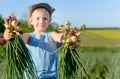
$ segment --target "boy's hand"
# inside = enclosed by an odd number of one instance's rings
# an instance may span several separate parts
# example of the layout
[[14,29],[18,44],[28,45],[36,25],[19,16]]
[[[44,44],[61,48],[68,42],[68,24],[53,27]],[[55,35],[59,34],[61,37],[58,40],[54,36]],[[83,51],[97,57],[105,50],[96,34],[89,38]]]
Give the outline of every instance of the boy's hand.
[[77,49],[77,45],[75,43],[73,44],[68,48],[71,50],[75,49],[76,47]]
[[4,32],[4,39],[7,40],[11,40],[9,39],[14,38],[14,34],[9,30],[7,28]]

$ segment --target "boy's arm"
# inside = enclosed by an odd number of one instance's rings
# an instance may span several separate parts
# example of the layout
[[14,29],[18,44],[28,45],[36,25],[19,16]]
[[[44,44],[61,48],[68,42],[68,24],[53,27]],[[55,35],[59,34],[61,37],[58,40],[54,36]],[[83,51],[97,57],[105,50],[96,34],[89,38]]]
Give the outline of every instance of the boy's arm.
[[63,42],[63,33],[51,32],[51,36],[54,42],[64,43]]
[[[64,43],[64,38],[63,33],[51,32],[51,36],[53,40],[53,41],[61,43]],[[74,44],[73,44],[69,46],[70,50],[72,50],[76,48],[77,46],[75,42]]]
[[[7,29],[5,30],[3,35],[5,40],[11,40],[9,39],[14,38],[14,34],[9,30]],[[25,43],[26,45],[28,43],[29,37],[29,33],[23,33],[25,34],[21,34],[20,36]]]

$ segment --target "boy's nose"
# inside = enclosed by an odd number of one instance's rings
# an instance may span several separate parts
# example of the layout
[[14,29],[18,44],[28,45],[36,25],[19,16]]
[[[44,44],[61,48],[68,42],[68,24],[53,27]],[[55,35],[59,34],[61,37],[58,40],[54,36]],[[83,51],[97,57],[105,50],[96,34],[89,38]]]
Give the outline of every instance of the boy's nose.
[[38,21],[42,23],[43,21],[44,23],[44,18],[43,20],[42,18]]

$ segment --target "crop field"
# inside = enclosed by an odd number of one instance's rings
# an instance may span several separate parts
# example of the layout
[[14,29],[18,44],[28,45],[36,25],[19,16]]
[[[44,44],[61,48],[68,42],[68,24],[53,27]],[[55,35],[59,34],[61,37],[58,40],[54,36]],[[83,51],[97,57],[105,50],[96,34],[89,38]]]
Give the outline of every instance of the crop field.
[[98,36],[99,37],[106,39],[116,39],[114,40],[119,39],[120,41],[120,29],[116,30],[112,29],[98,30],[100,29],[96,30],[86,30],[86,32],[94,34]]
[[81,36],[81,46],[106,46],[111,47],[112,46],[113,47],[120,46],[120,29],[97,29],[93,30],[95,29],[91,29],[89,30],[85,30]]

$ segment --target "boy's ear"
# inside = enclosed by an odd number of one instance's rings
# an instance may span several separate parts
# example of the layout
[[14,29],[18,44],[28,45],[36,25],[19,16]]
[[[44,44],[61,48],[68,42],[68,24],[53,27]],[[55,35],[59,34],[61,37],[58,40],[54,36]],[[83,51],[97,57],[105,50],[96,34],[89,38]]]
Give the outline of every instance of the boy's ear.
[[28,22],[31,26],[32,25],[32,21],[31,18],[28,18]]

